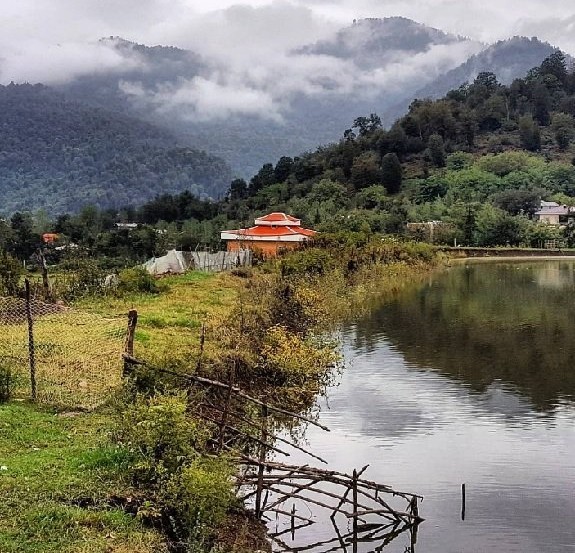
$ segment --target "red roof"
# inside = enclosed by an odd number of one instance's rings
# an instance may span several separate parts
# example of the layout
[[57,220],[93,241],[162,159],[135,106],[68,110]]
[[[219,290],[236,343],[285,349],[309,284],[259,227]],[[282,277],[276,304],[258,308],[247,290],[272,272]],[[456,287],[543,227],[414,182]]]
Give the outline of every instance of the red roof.
[[300,226],[301,222],[300,220],[292,216],[286,214],[282,212],[274,212],[267,215],[260,217],[255,220],[256,225],[265,225]]
[[241,236],[256,236],[267,237],[278,236],[301,235],[309,237],[316,235],[316,231],[299,227],[289,227],[285,226],[273,227],[255,226],[247,229],[243,229],[224,231],[231,233],[235,233]]
[[284,213],[274,212],[255,220],[255,226],[245,229],[230,230],[222,231],[222,238],[227,239],[233,239],[224,235],[228,234],[235,235],[239,238],[243,237],[250,238],[256,238],[258,237],[269,240],[275,237],[287,237],[291,236],[295,237],[299,236],[308,238],[315,235],[316,231],[301,227],[300,220]]

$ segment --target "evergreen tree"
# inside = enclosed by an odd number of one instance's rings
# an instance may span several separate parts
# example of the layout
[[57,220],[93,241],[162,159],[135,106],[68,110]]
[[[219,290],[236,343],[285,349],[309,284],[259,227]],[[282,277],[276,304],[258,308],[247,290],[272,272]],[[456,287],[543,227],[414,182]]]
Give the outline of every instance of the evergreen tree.
[[575,132],[574,127],[574,120],[571,115],[564,113],[556,113],[552,119],[552,127],[556,142],[561,150],[566,150],[573,137]]
[[521,146],[530,151],[538,151],[541,147],[541,139],[539,127],[531,116],[526,115],[519,119],[519,130]]
[[446,157],[443,138],[438,134],[434,134],[429,137],[428,143],[428,149],[429,157],[434,166],[439,167],[445,167]]
[[395,153],[389,153],[383,156],[381,168],[382,182],[388,193],[393,194],[399,192],[402,182],[402,167],[400,161]]

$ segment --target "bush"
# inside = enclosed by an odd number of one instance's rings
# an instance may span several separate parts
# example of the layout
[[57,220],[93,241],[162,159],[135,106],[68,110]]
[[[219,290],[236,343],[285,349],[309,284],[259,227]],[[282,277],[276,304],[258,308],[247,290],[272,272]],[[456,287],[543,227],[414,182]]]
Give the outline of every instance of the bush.
[[0,365],[0,403],[8,401],[10,399],[12,391],[14,384],[15,377],[10,366],[4,365]]
[[215,526],[224,516],[234,498],[231,481],[232,467],[225,458],[209,458],[203,455],[209,435],[208,429],[204,423],[190,416],[188,409],[188,400],[185,393],[168,395],[158,395],[151,398],[138,397],[121,412],[120,417],[117,438],[129,454],[129,472],[134,484],[147,491],[149,499],[142,514],[148,516],[152,513],[170,523],[172,532],[180,541],[200,540],[209,535]]
[[160,293],[162,288],[151,274],[142,267],[134,267],[120,271],[119,276],[118,291],[122,293],[143,293],[156,294]]
[[221,523],[235,498],[231,485],[233,472],[233,466],[220,456],[219,458],[206,458],[196,459],[193,463],[185,465],[169,480],[162,492],[162,501],[165,505],[174,508],[178,521],[178,525],[184,529],[180,534],[184,533],[195,540],[201,540],[211,533],[212,529]]
[[15,296],[18,294],[20,279],[23,272],[22,264],[18,260],[7,253],[0,250],[0,295]]
[[69,271],[62,280],[56,281],[53,285],[53,292],[55,296],[68,300],[73,300],[92,295],[101,295],[106,293],[105,282],[106,273],[103,271],[95,260],[88,258],[78,258],[68,262]]
[[207,436],[205,429],[195,421],[187,416],[187,402],[185,394],[179,395],[161,395],[150,398],[139,397],[121,413],[118,432],[118,439],[133,455],[134,460],[132,477],[137,484],[158,484],[164,480],[166,475],[174,473],[182,464],[184,460],[190,460],[198,456],[198,451],[203,449]]
[[312,247],[301,251],[291,252],[281,260],[280,264],[281,276],[320,276],[326,274],[334,265],[333,259],[330,253],[324,249],[316,248]]

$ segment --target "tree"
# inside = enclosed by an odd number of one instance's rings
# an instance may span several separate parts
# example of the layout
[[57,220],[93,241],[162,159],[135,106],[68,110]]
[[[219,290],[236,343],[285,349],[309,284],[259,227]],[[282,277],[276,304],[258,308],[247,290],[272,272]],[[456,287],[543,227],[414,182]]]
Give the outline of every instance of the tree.
[[539,127],[532,117],[528,115],[519,118],[519,133],[521,146],[527,150],[532,151],[537,151],[541,149],[541,139]]
[[376,129],[380,129],[382,126],[382,122],[380,117],[376,113],[371,113],[369,117],[359,117],[354,120],[353,127],[358,129],[358,133],[360,137],[363,137],[373,133]]
[[501,210],[488,205],[485,205],[479,212],[477,216],[477,237],[478,245],[483,246],[495,246],[516,245],[520,243],[522,239],[521,218],[511,216]]
[[229,196],[230,200],[234,201],[242,199],[246,197],[248,193],[248,186],[245,180],[240,178],[238,178],[233,180],[230,184],[229,192]]
[[446,158],[443,139],[439,134],[434,134],[429,137],[428,143],[428,149],[429,157],[434,166],[439,167],[445,166]]
[[496,194],[493,198],[494,205],[502,209],[511,215],[516,215],[523,214],[531,216],[539,209],[540,201],[542,195],[544,191],[540,189],[528,190],[530,189],[509,189]]
[[555,139],[558,145],[561,150],[566,150],[574,136],[575,132],[575,123],[573,118],[571,115],[564,113],[557,113],[553,115],[551,124]]
[[351,182],[356,190],[357,190],[376,184],[382,183],[382,171],[378,162],[378,156],[373,152],[366,152],[355,158],[351,170]]
[[10,218],[10,225],[13,232],[12,235],[13,241],[11,245],[10,251],[20,259],[27,259],[32,255],[41,244],[40,236],[34,233],[33,228],[33,221],[30,214],[17,212]]
[[387,153],[382,160],[381,171],[383,184],[388,193],[393,194],[399,192],[402,182],[402,167],[400,161],[395,153]]
[[291,172],[294,164],[292,157],[282,156],[278,161],[274,169],[274,178],[275,182],[279,183],[283,183],[287,179]]
[[534,111],[533,114],[534,118],[541,126],[545,126],[549,125],[550,121],[551,97],[548,88],[542,83],[539,82],[534,85],[532,96],[533,106]]
[[265,163],[262,167],[254,177],[250,180],[249,187],[249,191],[250,195],[254,195],[260,190],[275,183],[275,174],[273,165],[270,163]]
[[541,64],[539,71],[541,76],[549,75],[553,76],[564,85],[566,83],[568,75],[566,59],[564,54],[561,50],[557,50],[545,59]]

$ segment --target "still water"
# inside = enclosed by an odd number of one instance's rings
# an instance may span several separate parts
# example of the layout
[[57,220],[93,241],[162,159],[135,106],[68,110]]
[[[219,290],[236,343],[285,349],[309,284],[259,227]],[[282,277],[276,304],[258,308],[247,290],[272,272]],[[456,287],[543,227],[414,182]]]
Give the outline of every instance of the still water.
[[[306,435],[310,448],[329,461],[329,468],[348,472],[369,463],[368,478],[425,496],[420,513],[426,519],[419,529],[416,550],[423,553],[498,552],[512,553],[575,552],[575,262],[566,261],[506,262],[455,266],[419,286],[410,288],[343,332],[346,369],[320,402],[320,421],[331,428],[330,434],[310,427]],[[315,524],[294,542],[321,538],[330,531]],[[400,536],[383,551],[403,553],[410,544],[409,536]],[[466,520],[461,520],[461,484],[467,484]],[[377,544],[361,546],[360,551],[372,551]],[[289,462],[309,462],[302,457]]]

